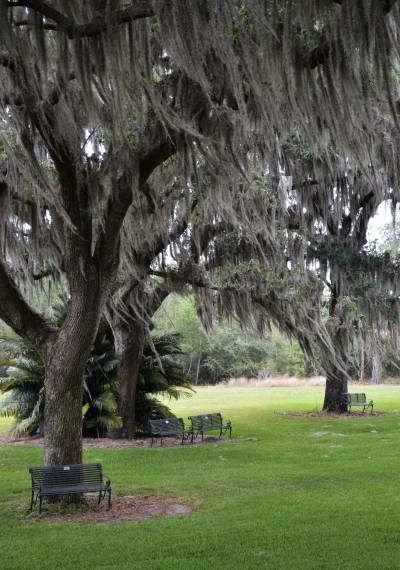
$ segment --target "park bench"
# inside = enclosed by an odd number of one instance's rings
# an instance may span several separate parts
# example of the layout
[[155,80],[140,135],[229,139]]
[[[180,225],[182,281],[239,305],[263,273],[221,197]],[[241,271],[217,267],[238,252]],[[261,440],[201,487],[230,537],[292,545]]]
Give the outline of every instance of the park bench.
[[108,493],[108,506],[110,509],[111,503],[111,481],[104,478],[101,464],[94,464],[61,465],[45,467],[31,467],[29,471],[31,475],[32,483],[32,491],[30,509],[31,511],[39,498],[39,511],[41,514],[43,497],[56,496],[63,496],[86,493],[99,493],[98,504]]
[[351,407],[363,407],[363,412],[370,407],[371,413],[373,412],[373,401],[371,400],[367,401],[365,393],[342,393],[344,403],[348,405],[348,411],[351,412]]
[[223,433],[227,433],[229,430],[229,437],[231,438],[232,427],[230,421],[225,422],[224,424],[221,413],[211,413],[202,415],[190,416],[188,418],[191,422],[192,440],[200,434],[203,441],[205,432],[214,431],[219,431],[219,437],[221,437]]
[[151,431],[152,440],[151,441],[151,446],[152,448],[155,439],[159,437],[161,446],[163,445],[163,438],[168,437],[172,437],[177,436],[181,437],[181,444],[183,444],[185,438],[189,438],[190,436],[193,441],[191,430],[185,429],[184,422],[182,418],[164,418],[162,419],[155,419],[149,420]]

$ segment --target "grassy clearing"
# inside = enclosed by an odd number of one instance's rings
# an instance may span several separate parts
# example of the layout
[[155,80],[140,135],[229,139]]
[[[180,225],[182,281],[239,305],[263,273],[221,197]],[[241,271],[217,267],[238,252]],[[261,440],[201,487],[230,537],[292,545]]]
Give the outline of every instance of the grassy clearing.
[[192,399],[175,404],[176,412],[186,417],[189,413],[220,410],[233,421],[235,442],[181,448],[147,449],[90,449],[85,452],[85,461],[100,460],[111,477],[116,492],[183,496],[197,503],[198,509],[192,516],[160,519],[114,525],[98,525],[58,523],[53,525],[27,521],[24,516],[29,494],[28,465],[40,463],[42,450],[34,447],[0,447],[0,540],[2,569],[109,568],[144,570],[169,569],[188,570],[269,568],[274,569],[337,568],[397,569],[400,556],[400,541],[398,533],[398,515],[400,507],[398,484],[400,461],[398,451],[400,419],[400,386],[366,387],[367,395],[375,400],[377,410],[391,412],[388,416],[334,419],[319,417],[292,417],[277,415],[273,411],[298,411],[319,409],[324,389],[319,387],[301,388],[243,388],[221,387],[200,389]]

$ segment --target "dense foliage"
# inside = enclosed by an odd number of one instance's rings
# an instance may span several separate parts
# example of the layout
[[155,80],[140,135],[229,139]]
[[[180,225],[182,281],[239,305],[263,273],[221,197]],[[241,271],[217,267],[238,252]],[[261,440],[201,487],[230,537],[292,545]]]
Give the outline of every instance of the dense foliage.
[[[188,397],[192,395],[191,380],[190,376],[186,373],[178,360],[184,353],[180,346],[180,337],[176,334],[167,334],[159,336],[153,336],[146,342],[139,375],[136,396],[136,430],[146,432],[148,428],[148,419],[153,418],[173,417],[171,410],[165,403],[166,399],[178,400],[182,397]],[[162,396],[162,401],[155,396]]]
[[[0,416],[12,416],[15,420],[11,430],[17,437],[26,434],[32,435],[43,432],[44,406],[44,366],[39,356],[33,347],[23,339],[3,339],[1,346],[1,354],[9,358],[0,362],[3,367],[0,378]],[[179,399],[183,395],[191,395],[190,378],[174,360],[176,356],[182,354],[177,335],[166,335],[153,338],[146,343],[139,376],[136,401],[137,426],[139,431],[146,431],[149,417],[167,417],[172,415],[170,409],[155,396],[160,395],[167,398]],[[116,360],[112,334],[106,322],[102,321],[89,359],[85,370],[84,383],[84,394],[82,410],[83,418],[83,434],[88,437],[96,437],[105,436],[108,429],[120,426],[120,419],[117,414],[116,389],[118,381]]]
[[282,374],[306,376],[314,372],[296,341],[291,341],[275,329],[261,336],[255,332],[242,331],[237,324],[224,322],[215,325],[209,335],[205,333],[197,314],[193,296],[180,297],[172,294],[157,313],[154,320],[157,330],[161,331],[174,330],[182,337],[183,354],[179,355],[179,360],[190,375],[194,384],[215,384],[236,377],[255,377],[260,374],[267,375]]

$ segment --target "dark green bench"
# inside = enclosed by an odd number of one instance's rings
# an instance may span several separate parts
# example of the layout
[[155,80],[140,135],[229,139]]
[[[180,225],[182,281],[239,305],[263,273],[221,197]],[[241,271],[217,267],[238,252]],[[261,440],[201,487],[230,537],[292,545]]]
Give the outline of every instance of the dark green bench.
[[110,509],[111,503],[111,481],[104,478],[103,472],[101,464],[98,463],[94,464],[84,464],[62,465],[43,467],[31,467],[29,470],[32,482],[32,490],[30,508],[31,511],[39,498],[39,512],[42,512],[42,505],[43,497],[56,496],[67,496],[76,494],[91,493],[99,493],[98,504],[108,493],[108,506]]
[[190,416],[188,418],[191,422],[192,440],[200,434],[203,441],[205,432],[214,431],[219,431],[219,438],[225,433],[229,432],[229,436],[231,439],[232,430],[232,426],[230,421],[224,422],[221,413],[210,413],[208,414]]
[[181,444],[183,444],[185,439],[190,437],[193,442],[192,431],[185,428],[184,421],[182,418],[164,418],[162,419],[157,419],[149,420],[151,431],[152,440],[151,441],[151,446],[152,448],[155,439],[160,437],[160,441],[161,447],[163,444],[163,438],[168,437],[181,437]]
[[372,414],[374,404],[372,400],[367,401],[365,393],[342,393],[344,403],[347,405],[349,413],[352,407],[363,407],[363,413],[366,409],[370,408]]

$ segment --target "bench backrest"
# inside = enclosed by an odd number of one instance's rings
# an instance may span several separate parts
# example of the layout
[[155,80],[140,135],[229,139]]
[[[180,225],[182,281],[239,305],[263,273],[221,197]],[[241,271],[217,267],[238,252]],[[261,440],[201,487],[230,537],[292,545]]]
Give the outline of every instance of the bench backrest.
[[349,404],[363,403],[367,402],[365,393],[347,393],[342,395],[345,397],[345,402]]
[[222,417],[220,413],[209,413],[211,414],[206,414],[193,416],[189,416],[188,420],[191,420],[193,430],[201,430],[209,428],[215,427],[216,429],[222,426]]
[[40,487],[58,487],[83,484],[98,483],[103,483],[103,473],[101,464],[95,464],[87,464],[61,465],[45,467],[31,467],[29,470],[32,480],[32,487],[37,490]]
[[149,420],[150,425],[152,433],[155,434],[162,433],[166,434],[169,432],[173,432],[177,431],[184,430],[184,422],[182,418],[165,418],[161,419],[157,419]]

